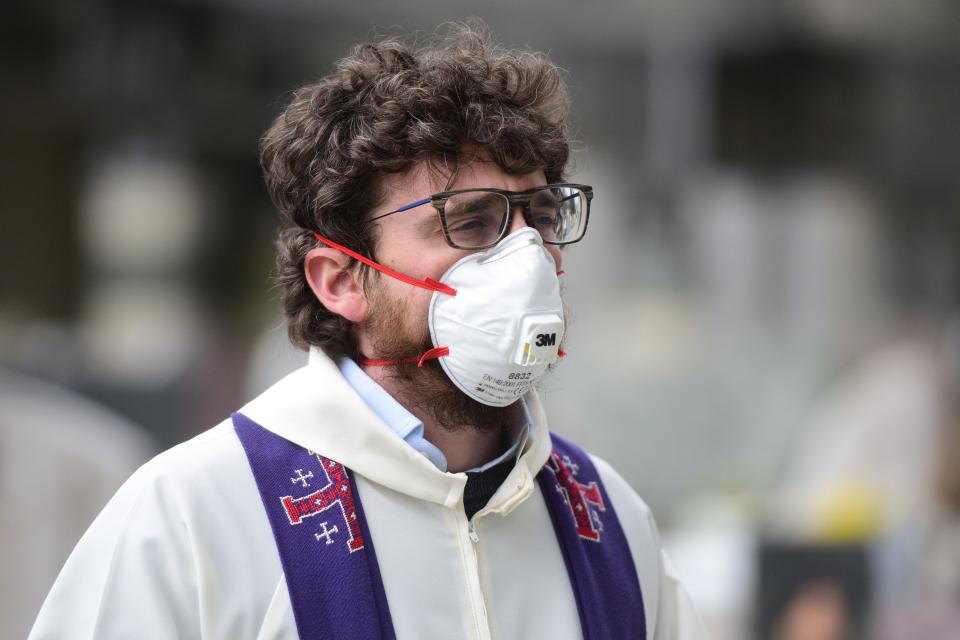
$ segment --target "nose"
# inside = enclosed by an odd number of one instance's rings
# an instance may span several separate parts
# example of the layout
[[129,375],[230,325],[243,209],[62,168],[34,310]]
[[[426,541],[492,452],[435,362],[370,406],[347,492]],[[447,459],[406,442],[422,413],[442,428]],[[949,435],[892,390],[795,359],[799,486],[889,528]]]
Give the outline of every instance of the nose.
[[[515,206],[509,225],[508,235],[530,226],[527,222],[522,206]],[[557,271],[562,271],[562,253],[559,246],[544,243],[543,246],[553,258],[556,264]]]
[[523,207],[518,205],[513,210],[508,233],[509,235],[523,228],[528,226],[524,213]]

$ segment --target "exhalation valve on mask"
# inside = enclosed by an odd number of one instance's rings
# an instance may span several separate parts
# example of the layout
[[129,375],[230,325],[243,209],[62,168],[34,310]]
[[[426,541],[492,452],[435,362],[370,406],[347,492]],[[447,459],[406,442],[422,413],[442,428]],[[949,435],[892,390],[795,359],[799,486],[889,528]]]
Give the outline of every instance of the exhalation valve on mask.
[[536,314],[522,318],[519,333],[519,340],[513,359],[514,364],[526,366],[540,364],[554,364],[559,358],[559,347],[558,336],[562,336],[563,328],[563,322],[552,314]]

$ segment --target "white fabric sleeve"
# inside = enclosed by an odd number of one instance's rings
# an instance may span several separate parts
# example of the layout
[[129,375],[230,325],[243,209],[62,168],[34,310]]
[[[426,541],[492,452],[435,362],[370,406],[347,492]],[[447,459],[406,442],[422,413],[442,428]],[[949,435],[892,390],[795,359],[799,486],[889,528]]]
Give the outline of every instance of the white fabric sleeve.
[[701,640],[709,637],[698,613],[660,544],[658,531],[652,512],[646,504],[620,475],[603,459],[591,455],[628,541],[640,582],[647,627],[647,637],[651,640]]
[[186,523],[182,516],[180,492],[170,476],[163,472],[162,455],[139,469],[117,492],[87,530],[66,562],[45,601],[29,636],[30,640],[59,639],[122,639],[199,638],[200,630],[195,566]]

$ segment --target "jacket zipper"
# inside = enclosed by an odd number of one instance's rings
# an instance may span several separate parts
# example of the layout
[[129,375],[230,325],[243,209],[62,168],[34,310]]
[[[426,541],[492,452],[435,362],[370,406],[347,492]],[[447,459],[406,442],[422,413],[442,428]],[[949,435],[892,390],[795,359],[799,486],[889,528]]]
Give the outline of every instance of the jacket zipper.
[[466,575],[467,586],[478,640],[490,640],[489,622],[483,594],[480,582],[477,550],[476,545],[479,541],[475,526],[474,520],[468,520],[462,509],[457,517],[462,558]]
[[479,543],[479,538],[476,532],[475,525],[475,521],[472,519],[468,521],[468,534],[472,542],[475,544]]

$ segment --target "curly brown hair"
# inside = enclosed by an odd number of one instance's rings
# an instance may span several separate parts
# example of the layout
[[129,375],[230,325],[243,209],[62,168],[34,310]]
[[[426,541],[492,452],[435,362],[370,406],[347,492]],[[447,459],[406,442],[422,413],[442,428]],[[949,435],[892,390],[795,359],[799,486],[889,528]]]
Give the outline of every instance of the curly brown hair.
[[[383,198],[380,177],[406,171],[419,161],[452,168],[451,182],[456,171],[458,154],[468,147],[480,148],[507,173],[525,173],[542,168],[549,183],[561,181],[569,158],[568,99],[562,71],[539,53],[503,49],[495,43],[488,28],[480,21],[454,25],[438,43],[416,49],[391,38],[357,46],[351,55],[338,61],[334,74],[300,88],[260,141],[261,162],[268,191],[287,224],[277,238],[276,282],[280,290],[291,342],[303,349],[315,344],[331,357],[358,356],[350,322],[326,309],[310,290],[304,272],[305,255],[318,245],[312,230],[365,255],[375,256],[376,233],[366,219]],[[366,267],[355,262],[351,265],[367,278]]]

